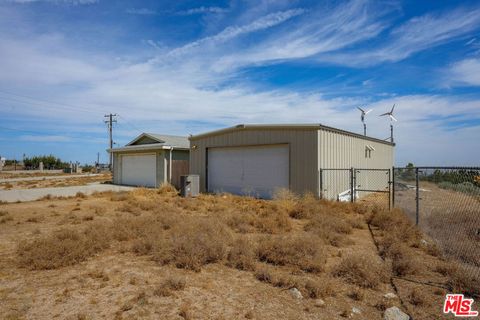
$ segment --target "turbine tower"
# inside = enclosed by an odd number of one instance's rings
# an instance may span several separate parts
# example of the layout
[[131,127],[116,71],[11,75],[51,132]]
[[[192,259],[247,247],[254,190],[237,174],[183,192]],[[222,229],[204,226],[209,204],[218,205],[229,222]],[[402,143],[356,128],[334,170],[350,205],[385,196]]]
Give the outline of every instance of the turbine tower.
[[366,114],[370,113],[373,110],[371,109],[367,111],[366,111],[360,107],[356,107],[361,111],[361,122],[363,123],[364,133],[365,137],[366,135],[366,127],[365,118]]
[[392,107],[392,108],[390,111],[380,115],[378,116],[388,116],[390,119],[390,131],[391,135],[390,136],[390,140],[393,144],[394,140],[393,133],[393,121],[395,121],[396,123],[397,119],[396,119],[393,114],[395,106],[395,103]]

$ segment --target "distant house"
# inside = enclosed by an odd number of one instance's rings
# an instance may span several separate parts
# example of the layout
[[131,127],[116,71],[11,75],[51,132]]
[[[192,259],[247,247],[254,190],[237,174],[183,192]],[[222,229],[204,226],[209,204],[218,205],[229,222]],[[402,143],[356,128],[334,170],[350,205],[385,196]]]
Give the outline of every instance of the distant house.
[[168,182],[179,188],[180,180],[181,175],[188,174],[189,150],[189,141],[187,137],[146,133],[142,133],[124,147],[114,148],[107,151],[113,153],[113,184],[150,187],[158,187],[163,183]]

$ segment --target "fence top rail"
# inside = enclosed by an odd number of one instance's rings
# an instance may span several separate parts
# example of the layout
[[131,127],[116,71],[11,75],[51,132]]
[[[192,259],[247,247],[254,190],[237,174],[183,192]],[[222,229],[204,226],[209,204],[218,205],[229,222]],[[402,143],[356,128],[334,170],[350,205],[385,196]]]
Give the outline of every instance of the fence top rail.
[[417,167],[393,167],[393,169],[406,169],[406,170],[410,169],[414,170],[415,169],[429,169],[448,170],[480,170],[480,167],[464,167],[460,166],[454,167],[443,167],[429,166],[425,166],[421,167],[419,166]]
[[392,169],[390,168],[358,168],[355,167],[351,168],[320,168],[320,170],[334,170],[345,171],[353,169],[356,170],[374,171],[388,171]]

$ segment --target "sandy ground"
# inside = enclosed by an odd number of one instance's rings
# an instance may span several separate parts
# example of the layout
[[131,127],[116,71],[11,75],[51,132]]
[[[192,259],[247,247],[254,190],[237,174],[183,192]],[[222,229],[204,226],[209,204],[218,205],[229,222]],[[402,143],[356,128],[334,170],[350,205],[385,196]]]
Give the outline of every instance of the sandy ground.
[[57,175],[42,176],[22,177],[13,177],[2,179],[0,181],[0,190],[25,189],[56,187],[78,186],[96,183],[111,182],[111,174],[107,173],[106,174],[90,175],[86,174],[70,175],[63,175],[65,174]]
[[133,190],[134,187],[123,186],[108,184],[100,184],[96,182],[85,185],[62,187],[42,188],[26,189],[0,190],[0,202],[10,203],[15,202],[22,202],[39,200],[45,198],[52,197],[72,197],[79,193],[86,195],[90,195],[97,192],[102,192],[111,191],[116,192]]
[[[412,249],[415,256],[423,267],[414,275],[406,279],[392,279],[394,286],[387,282],[374,289],[362,289],[362,298],[356,299],[351,297],[351,292],[358,289],[355,285],[330,276],[330,272],[343,256],[356,252],[377,255],[377,250],[366,223],[349,235],[345,245],[340,247],[328,247],[328,258],[325,272],[319,276],[326,276],[335,283],[333,292],[324,298],[325,306],[316,306],[317,300],[308,298],[296,299],[288,291],[257,280],[251,271],[242,271],[228,267],[222,262],[206,265],[198,272],[158,264],[147,255],[135,255],[128,250],[129,243],[116,242],[108,249],[78,264],[51,270],[31,270],[18,266],[16,250],[21,241],[33,239],[64,227],[82,228],[93,223],[107,223],[118,217],[133,215],[124,209],[126,201],[119,196],[108,194],[66,199],[53,199],[24,203],[1,204],[0,210],[7,219],[0,224],[0,314],[5,319],[246,319],[383,319],[382,304],[395,305],[407,311],[417,319],[443,319],[441,312],[445,289],[416,283],[429,282],[444,283],[447,279],[432,270],[437,258],[427,255],[421,249]],[[186,286],[184,290],[174,292],[171,296],[161,297],[154,294],[154,289],[165,277],[176,274],[186,279]],[[195,207],[204,204],[202,199],[159,198],[157,206],[172,206],[196,215]],[[408,302],[412,290],[417,287],[426,298],[422,305],[414,305]],[[293,231],[302,230],[305,221],[292,218]],[[384,295],[390,292],[399,294],[400,298],[385,302]],[[135,213],[142,215],[148,214],[147,208]],[[359,314],[350,313],[354,307],[360,310]],[[376,236],[382,237],[375,229]]]

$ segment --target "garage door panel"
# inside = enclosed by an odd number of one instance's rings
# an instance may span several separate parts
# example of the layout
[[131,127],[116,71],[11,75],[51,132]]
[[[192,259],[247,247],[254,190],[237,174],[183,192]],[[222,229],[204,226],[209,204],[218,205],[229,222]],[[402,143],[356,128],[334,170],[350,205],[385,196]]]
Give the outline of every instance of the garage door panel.
[[147,155],[126,155],[122,156],[122,184],[127,185],[139,186],[152,187],[156,187],[156,154],[149,154]]
[[264,198],[271,198],[277,188],[289,188],[289,150],[288,145],[274,146],[239,147],[229,148],[210,148],[208,152],[208,189],[212,192],[227,192],[235,194],[243,194],[252,195]]

